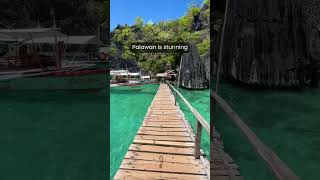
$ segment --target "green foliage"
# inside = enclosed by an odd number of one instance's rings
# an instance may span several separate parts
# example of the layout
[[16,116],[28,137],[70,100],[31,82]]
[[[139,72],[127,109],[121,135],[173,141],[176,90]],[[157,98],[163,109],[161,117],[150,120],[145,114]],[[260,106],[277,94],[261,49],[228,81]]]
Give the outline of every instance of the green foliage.
[[135,20],[135,25],[141,28],[142,28],[142,27],[144,24],[144,22],[142,18],[141,17],[137,17]]
[[210,0],[204,0],[203,4],[206,5],[210,6]]
[[200,8],[195,6],[191,6],[189,10],[188,11],[188,15],[190,16],[194,16],[200,13]]
[[110,52],[111,56],[115,56],[117,54],[118,50],[117,48],[113,47],[111,47]]
[[[208,33],[208,30],[196,31],[195,33],[191,28],[194,20],[194,16],[199,14],[202,7],[193,5],[191,5],[185,15],[178,20],[163,21],[156,24],[145,23],[141,17],[136,18],[134,26],[132,27],[127,26],[116,29],[113,32],[112,40],[114,41],[113,46],[122,47],[118,51],[116,47],[111,47],[111,56],[121,51],[121,55],[124,60],[133,60],[137,61],[140,68],[156,73],[163,72],[168,69],[175,69],[180,63],[181,54],[165,54],[161,53],[157,54],[145,53],[139,53],[130,51],[130,45],[135,42],[153,42],[162,43],[166,42],[195,43],[201,56],[209,50],[210,44]],[[205,9],[205,16],[209,16],[209,9]],[[209,3],[209,1],[204,0],[202,6]]]
[[207,53],[210,48],[210,39],[208,38],[204,40],[200,43],[196,45],[196,46],[198,50],[200,55],[205,55],[203,54]]

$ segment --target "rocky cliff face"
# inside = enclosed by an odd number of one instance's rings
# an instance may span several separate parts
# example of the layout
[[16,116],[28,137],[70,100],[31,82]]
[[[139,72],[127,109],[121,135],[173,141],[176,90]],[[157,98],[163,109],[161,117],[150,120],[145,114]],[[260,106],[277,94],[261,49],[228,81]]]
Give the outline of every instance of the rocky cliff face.
[[[320,13],[320,1],[310,0],[270,0],[266,1],[262,0],[230,0],[229,4],[223,51],[222,72],[224,77],[230,79],[253,85],[272,87],[301,87],[305,85],[314,85],[319,83],[320,57]],[[214,25],[214,33],[218,39],[214,44],[219,44],[219,38],[221,38],[222,22],[222,13],[225,1],[219,1],[216,7]],[[217,53],[220,49],[216,48],[213,55],[216,62],[218,58]]]
[[[179,85],[185,88],[190,89],[205,89],[209,88],[210,80],[210,51],[200,57],[197,49],[195,45],[191,43],[190,49],[189,53],[183,54],[181,58],[180,71]],[[192,29],[193,31],[208,30],[209,35],[209,27],[210,21],[204,13],[209,13],[209,7],[206,5],[204,5],[201,10],[199,14],[194,17]]]
[[188,53],[184,53],[181,58],[180,70],[179,75],[178,81],[179,85],[185,88],[192,89],[203,89],[208,88],[208,84],[209,80],[206,75],[205,63],[201,60],[197,49],[195,45],[193,44],[192,44]]
[[210,63],[211,63],[210,60],[210,51],[209,51],[201,58],[203,63],[204,63],[205,73],[205,75],[206,81],[210,82],[210,66],[211,68]]

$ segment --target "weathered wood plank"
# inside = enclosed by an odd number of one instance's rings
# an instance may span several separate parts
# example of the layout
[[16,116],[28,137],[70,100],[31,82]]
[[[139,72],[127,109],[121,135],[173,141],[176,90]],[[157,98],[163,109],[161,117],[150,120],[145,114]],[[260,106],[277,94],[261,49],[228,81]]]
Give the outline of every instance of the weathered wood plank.
[[150,153],[138,152],[128,151],[126,155],[125,156],[126,159],[135,159],[153,161],[159,161],[172,162],[181,163],[196,164],[200,164],[202,163],[198,160],[195,160],[195,158],[191,156],[178,155],[174,155],[158,153]]
[[186,132],[165,132],[153,131],[139,130],[137,133],[137,134],[142,135],[150,135],[165,136],[184,136],[189,137],[190,135]]
[[147,171],[164,172],[177,173],[190,174],[205,175],[205,172],[203,168],[200,164],[190,164],[184,163],[186,164],[171,162],[167,162],[163,161],[161,162],[154,161],[150,161],[131,159],[124,159],[120,167],[121,169],[140,170]]
[[185,128],[167,128],[151,127],[142,127],[138,130],[147,131],[152,131],[167,132],[187,132],[187,129]]
[[194,153],[193,150],[194,152],[193,148],[186,148],[170,147],[166,147],[150,145],[146,145],[132,144],[129,148],[129,150],[133,151],[146,152],[164,153],[169,154],[186,155],[191,155],[191,157]]
[[179,142],[165,141],[149,140],[139,140],[135,139],[134,142],[136,144],[153,145],[165,146],[172,147],[194,147],[194,143],[184,142]]
[[168,179],[177,180],[208,180],[206,176],[202,175],[191,175],[187,174],[167,173],[163,173],[146,171],[142,171],[128,170],[120,169],[114,179],[117,180],[129,180],[127,179],[136,180],[170,180]]
[[147,125],[150,124],[159,124],[174,125],[181,125],[181,122],[179,121],[160,121],[158,120],[154,121],[150,121],[148,120],[143,123]]
[[183,124],[169,125],[165,123],[143,123],[142,127],[143,126],[148,127],[153,127],[168,128],[184,128],[185,126]]
[[136,135],[135,139],[150,140],[167,141],[185,142],[192,142],[192,139],[190,137],[182,136],[163,136],[147,135]]

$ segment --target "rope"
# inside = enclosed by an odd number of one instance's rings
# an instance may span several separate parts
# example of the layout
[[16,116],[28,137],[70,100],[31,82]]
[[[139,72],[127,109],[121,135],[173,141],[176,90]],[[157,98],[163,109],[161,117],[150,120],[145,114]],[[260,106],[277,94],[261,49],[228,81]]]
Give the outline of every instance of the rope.
[[223,53],[224,39],[225,33],[225,29],[227,18],[229,4],[229,0],[226,0],[226,6],[224,17],[224,21],[223,26],[221,39],[219,53],[218,67],[217,72],[217,80],[216,85],[215,92],[217,95],[218,91],[220,78],[220,73],[222,58]]
[[[229,0],[226,0],[226,4],[225,9],[224,19],[222,31],[221,39],[220,43],[219,56],[217,72],[217,76],[216,83],[215,91],[214,93],[218,94],[219,85],[220,79],[220,72],[222,60],[224,43],[225,31],[226,24],[227,20],[228,10],[229,4]],[[224,155],[224,152],[219,148],[221,147],[217,147],[217,153],[222,157],[224,162],[223,163],[224,167],[229,173],[228,172],[228,177],[230,180],[234,179],[235,175],[232,170],[232,166],[231,168],[227,161],[227,160]],[[214,137],[213,128],[212,130],[212,144],[213,142],[213,135]],[[214,99],[212,102],[214,103]],[[211,129],[213,127],[212,125]],[[212,122],[213,124],[213,119]]]

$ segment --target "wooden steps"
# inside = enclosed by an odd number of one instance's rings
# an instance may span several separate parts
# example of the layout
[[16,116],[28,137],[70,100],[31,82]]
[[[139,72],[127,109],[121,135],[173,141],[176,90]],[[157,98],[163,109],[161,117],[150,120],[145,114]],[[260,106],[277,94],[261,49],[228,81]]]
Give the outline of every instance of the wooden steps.
[[167,85],[161,84],[157,93],[140,128],[123,161],[119,169],[114,178],[115,180],[130,179],[148,180],[159,179],[196,180],[209,180],[209,167],[199,159],[194,159],[194,134],[190,130],[190,126],[181,113],[181,112],[175,104],[174,99]]

